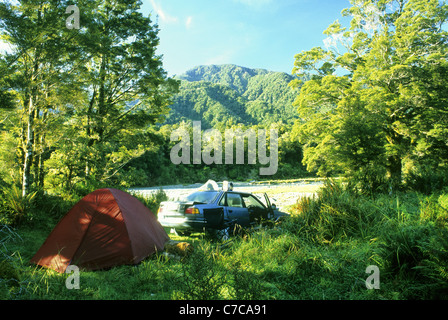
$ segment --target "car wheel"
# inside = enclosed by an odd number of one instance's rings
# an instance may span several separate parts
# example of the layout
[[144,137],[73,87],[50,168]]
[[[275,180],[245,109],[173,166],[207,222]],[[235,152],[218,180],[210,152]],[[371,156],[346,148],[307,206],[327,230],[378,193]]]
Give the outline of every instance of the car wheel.
[[225,228],[220,230],[213,229],[209,229],[208,228],[207,233],[212,239],[220,241],[225,241],[229,239],[230,237],[230,232],[229,228]]
[[222,241],[226,241],[229,240],[230,236],[229,227],[221,230],[219,230],[217,232],[217,238]]

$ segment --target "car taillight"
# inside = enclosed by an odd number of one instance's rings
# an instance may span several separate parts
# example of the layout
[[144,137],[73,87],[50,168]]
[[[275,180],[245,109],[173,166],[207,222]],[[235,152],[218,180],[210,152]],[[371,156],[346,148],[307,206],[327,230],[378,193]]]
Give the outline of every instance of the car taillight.
[[189,207],[185,209],[185,214],[199,214],[199,209],[193,207]]
[[163,210],[163,208],[161,207],[159,207],[157,214],[161,213]]

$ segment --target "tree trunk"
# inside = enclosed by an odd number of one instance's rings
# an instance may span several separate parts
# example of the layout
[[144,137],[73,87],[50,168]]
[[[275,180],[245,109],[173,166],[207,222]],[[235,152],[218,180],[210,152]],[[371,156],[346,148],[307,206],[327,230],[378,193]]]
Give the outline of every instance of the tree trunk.
[[[89,108],[87,114],[87,135],[89,138],[87,145],[89,149],[97,143],[101,143],[103,139],[104,127],[103,117],[106,112],[105,108],[106,84],[106,75],[107,57],[103,54],[101,58],[101,62],[99,75],[100,81],[98,91],[94,89],[92,97],[89,104]],[[97,169],[96,164],[91,161],[87,156],[86,160],[85,173],[86,178],[90,176],[92,168]],[[95,102],[97,107],[94,113],[94,108]],[[92,139],[92,135],[96,135],[98,136]]]
[[[34,139],[35,143],[33,145],[33,155],[32,164],[33,172],[32,176],[34,181],[37,182],[39,181],[39,164],[41,156],[40,142],[41,140],[41,132],[38,131],[40,130],[35,130],[34,133]],[[40,111],[39,107],[35,107],[35,116],[33,121],[35,124],[39,121],[39,117]]]
[[[28,114],[27,119],[26,139],[24,157],[22,180],[22,196],[24,197],[27,195],[32,182],[31,168],[33,164],[35,137],[34,121],[36,114],[36,104],[38,97],[38,92],[37,81],[39,77],[40,48],[36,47],[34,50],[34,57],[33,64],[30,76],[30,93],[27,106],[26,106]],[[37,12],[38,16],[38,23],[40,26],[42,19],[42,12],[40,7]]]
[[389,134],[387,139],[391,147],[391,151],[387,158],[387,162],[386,166],[387,174],[392,190],[393,191],[400,189],[402,185],[402,160],[404,156],[403,152],[404,150],[404,140],[402,135],[394,130],[392,130]]
[[[40,140],[39,142],[41,150],[37,164],[38,169],[37,170],[37,182],[39,187],[43,189],[44,185],[44,174],[45,176],[44,167],[44,161],[49,151],[45,146],[46,136],[45,132],[42,132],[40,136]],[[42,121],[45,122],[47,118],[47,111],[45,111],[42,117]]]
[[[93,116],[93,108],[96,98],[96,89],[95,87],[91,98],[91,99],[89,103],[89,107],[87,113],[87,119],[86,134],[89,139],[87,144],[87,148],[88,152],[89,150],[94,144],[94,140],[91,136],[93,131],[92,126],[92,122],[91,120]],[[91,161],[90,161],[88,153],[87,153],[85,161],[86,165],[85,166],[85,176],[87,179],[90,175],[91,169]]]
[[24,163],[23,167],[22,188],[22,196],[25,197],[28,193],[29,188],[31,184],[31,168],[33,160],[34,150],[34,106],[33,95],[31,95],[29,101],[28,107],[27,128],[26,139]]
[[401,187],[402,183],[402,160],[400,155],[396,155],[388,157],[387,172],[391,187],[393,191],[397,190]]
[[101,59],[101,63],[99,75],[100,80],[99,87],[99,91],[97,108],[96,131],[99,137],[99,143],[103,140],[104,129],[104,125],[103,118],[106,113],[106,74],[107,58],[105,54],[103,54]]

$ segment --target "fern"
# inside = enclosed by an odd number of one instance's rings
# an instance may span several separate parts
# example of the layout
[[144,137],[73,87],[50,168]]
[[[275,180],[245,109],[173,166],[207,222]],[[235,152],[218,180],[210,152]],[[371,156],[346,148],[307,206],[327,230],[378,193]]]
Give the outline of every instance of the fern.
[[4,190],[4,194],[3,205],[10,209],[10,216],[6,219],[10,224],[14,224],[22,220],[30,214],[30,210],[36,197],[37,191],[23,196],[20,188],[14,185],[10,188]]

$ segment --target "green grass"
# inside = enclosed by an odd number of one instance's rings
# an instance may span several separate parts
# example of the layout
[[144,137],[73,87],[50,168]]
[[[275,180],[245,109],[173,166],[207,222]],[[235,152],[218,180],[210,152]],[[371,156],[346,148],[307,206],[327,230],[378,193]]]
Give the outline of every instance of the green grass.
[[[331,182],[321,189],[314,198],[302,198],[292,209],[292,216],[271,226],[255,230],[246,230],[245,235],[236,236],[225,242],[213,240],[199,233],[187,237],[169,236],[173,239],[191,242],[195,249],[191,257],[182,259],[168,256],[161,253],[152,256],[135,266],[121,266],[101,271],[80,271],[80,289],[67,289],[65,283],[69,275],[61,274],[32,265],[27,262],[45,239],[57,219],[52,220],[40,219],[38,225],[27,224],[10,231],[15,234],[4,240],[2,254],[4,258],[0,268],[0,299],[76,299],[97,300],[136,299],[140,300],[199,299],[251,299],[307,300],[338,299],[448,299],[448,194],[442,192],[428,196],[413,192],[367,197],[345,188],[341,183]],[[365,269],[370,265],[378,266],[380,273],[380,290],[367,290],[365,283],[368,276]]]

